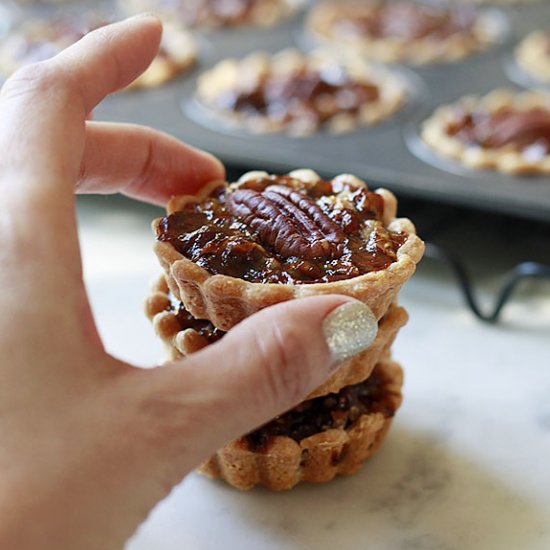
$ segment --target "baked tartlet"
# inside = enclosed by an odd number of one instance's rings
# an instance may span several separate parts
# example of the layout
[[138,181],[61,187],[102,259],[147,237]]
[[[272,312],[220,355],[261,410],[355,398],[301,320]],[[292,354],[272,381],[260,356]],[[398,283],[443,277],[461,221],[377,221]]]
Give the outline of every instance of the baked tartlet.
[[438,108],[429,119],[424,122],[421,133],[423,141],[441,156],[457,160],[468,168],[483,169],[494,169],[507,174],[550,174],[550,94],[540,91],[513,92],[506,90],[497,90],[483,97],[469,96],[460,99],[457,103]]
[[462,4],[439,5],[402,0],[387,2],[347,0],[321,3],[313,8],[306,22],[306,29],[315,40],[338,47],[347,46],[358,49],[363,55],[375,60],[385,62],[403,62],[417,64],[458,60],[486,48],[497,40],[502,32],[502,21],[492,13],[479,11],[474,7]]
[[[173,361],[191,354],[221,339],[226,333],[218,329],[208,320],[195,319],[171,293],[163,275],[155,284],[145,306],[146,315],[152,321],[155,331],[166,347],[168,360]],[[358,383],[369,377],[376,364],[384,357],[388,355],[396,335],[409,319],[404,308],[392,304],[379,322],[376,338],[369,348],[341,364],[336,372],[324,383],[309,395],[308,399],[339,391],[346,386]]]
[[157,238],[155,249],[173,295],[195,319],[208,319],[216,328],[227,330],[245,318],[268,306],[291,299],[329,293],[349,295],[362,301],[370,307],[377,319],[381,318],[395,300],[401,287],[411,276],[424,251],[424,246],[410,220],[396,217],[397,202],[393,194],[386,190],[369,191],[364,183],[354,176],[343,174],[325,182],[312,170],[296,170],[285,176],[270,175],[265,172],[249,172],[232,185],[222,181],[210,182],[197,195],[175,197],[168,203],[168,216],[155,221],[153,225]]
[[178,22],[188,27],[199,28],[233,27],[247,25],[265,27],[272,26],[293,15],[302,4],[304,0],[154,0],[117,0],[123,11],[129,14],[135,14],[150,11],[156,12],[165,20]]
[[225,446],[199,468],[199,472],[212,478],[221,478],[234,487],[244,490],[260,485],[276,491],[287,490],[302,481],[320,483],[329,481],[337,475],[348,475],[356,473],[361,467],[379,448],[391,425],[394,414],[401,404],[402,370],[398,364],[387,358],[378,364],[369,378],[359,384],[343,388],[339,393],[326,395],[307,401],[245,436]]
[[283,132],[296,136],[310,135],[321,128],[336,133],[346,132],[361,126],[373,125],[393,115],[404,103],[407,95],[405,84],[401,78],[381,68],[375,68],[358,56],[341,57],[328,51],[317,51],[307,54],[294,50],[286,50],[274,55],[254,53],[240,59],[225,59],[199,77],[196,96],[201,105],[205,107],[205,116],[210,116],[223,123],[255,133]]
[[515,52],[515,58],[518,65],[532,80],[544,83],[550,83],[550,30],[548,31],[535,31],[526,36],[520,43]]
[[[89,32],[105,25],[109,22],[90,13],[77,16],[65,16],[50,20],[33,18],[24,20],[19,26],[14,27],[0,45],[0,76],[7,78],[18,69],[26,65],[51,58],[79,40]],[[174,23],[168,23],[164,25],[162,41],[159,52],[147,70],[127,88],[148,88],[160,85],[189,69],[196,62],[196,47],[193,38],[182,26]]]

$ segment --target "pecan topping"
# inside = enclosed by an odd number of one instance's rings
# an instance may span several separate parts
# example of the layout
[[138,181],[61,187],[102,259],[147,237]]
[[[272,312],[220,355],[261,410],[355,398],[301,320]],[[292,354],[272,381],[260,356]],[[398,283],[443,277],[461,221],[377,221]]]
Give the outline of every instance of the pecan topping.
[[491,113],[480,112],[466,113],[458,113],[457,121],[449,125],[448,130],[449,134],[469,143],[477,144],[486,148],[496,148],[511,145],[523,149],[538,142],[546,151],[550,152],[550,111],[537,107],[525,111],[519,111],[508,109]]
[[295,257],[306,259],[328,259],[339,258],[343,253],[343,248],[346,238],[342,229],[323,212],[319,206],[309,198],[287,187],[272,184],[262,193],[248,189],[238,189],[227,197],[227,209],[258,234],[263,243],[273,248],[277,253],[286,258]]

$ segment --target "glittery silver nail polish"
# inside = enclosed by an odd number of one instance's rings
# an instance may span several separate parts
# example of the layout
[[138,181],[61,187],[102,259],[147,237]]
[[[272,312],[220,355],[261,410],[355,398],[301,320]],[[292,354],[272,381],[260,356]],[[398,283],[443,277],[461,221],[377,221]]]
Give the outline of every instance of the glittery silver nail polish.
[[341,305],[328,315],[324,321],[323,328],[327,343],[331,352],[332,360],[335,366],[369,347],[376,337],[378,328],[377,320],[370,308],[361,302],[353,301]]

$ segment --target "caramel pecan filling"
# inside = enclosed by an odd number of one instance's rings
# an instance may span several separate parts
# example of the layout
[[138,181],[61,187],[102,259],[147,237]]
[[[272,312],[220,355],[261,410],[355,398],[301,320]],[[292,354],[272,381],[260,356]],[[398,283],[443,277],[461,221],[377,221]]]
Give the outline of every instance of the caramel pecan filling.
[[358,5],[352,7],[333,23],[334,32],[341,35],[361,36],[366,35],[380,39],[387,38],[393,38],[401,40],[417,40],[429,38],[442,40],[456,34],[471,34],[471,29],[477,19],[476,10],[470,6],[459,6],[447,8],[419,4],[403,1],[398,1],[380,5],[375,7]]
[[182,331],[184,330],[191,329],[195,331],[206,339],[209,343],[213,343],[221,339],[226,333],[226,332],[215,327],[210,321],[197,319],[190,314],[185,308],[182,302],[179,301],[169,292],[170,306],[165,310],[175,314]]
[[511,146],[519,150],[523,150],[535,146],[544,154],[550,154],[550,110],[538,107],[522,111],[506,108],[492,113],[484,111],[465,112],[458,109],[453,120],[448,124],[447,129],[448,134],[470,145],[474,145],[484,148],[498,148],[506,146]]
[[397,251],[409,235],[387,231],[382,222],[384,202],[381,196],[361,187],[338,181],[321,181],[311,184],[286,176],[269,176],[246,182],[199,203],[187,203],[183,209],[162,219],[157,228],[158,241],[168,242],[183,255],[213,274],[224,274],[254,282],[271,283],[304,283],[327,282],[351,278],[370,272],[384,269],[397,259]]
[[387,390],[387,381],[377,367],[367,380],[361,383],[343,388],[340,392],[319,397],[306,401],[249,434],[245,438],[250,450],[254,452],[267,452],[270,442],[274,436],[286,436],[298,441],[318,433],[331,429],[348,429],[361,415],[379,412],[386,417],[392,417],[395,413],[395,404]]
[[329,69],[320,70],[304,69],[297,73],[281,75],[269,75],[259,81],[254,89],[242,90],[227,90],[218,96],[214,107],[251,116],[261,116],[287,123],[302,120],[310,120],[323,123],[341,112],[357,114],[363,105],[378,100],[380,93],[378,86],[369,82],[361,82],[351,79],[341,67],[334,67]]

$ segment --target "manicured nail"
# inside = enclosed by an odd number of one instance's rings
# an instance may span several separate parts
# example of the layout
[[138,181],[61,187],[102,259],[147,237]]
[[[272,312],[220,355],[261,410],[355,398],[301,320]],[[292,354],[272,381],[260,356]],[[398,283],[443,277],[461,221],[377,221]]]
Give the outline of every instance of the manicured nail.
[[370,347],[376,337],[378,329],[377,320],[372,311],[366,304],[356,301],[346,303],[333,310],[325,319],[323,325],[324,334],[331,353],[332,362],[334,366],[352,357],[358,353]]

